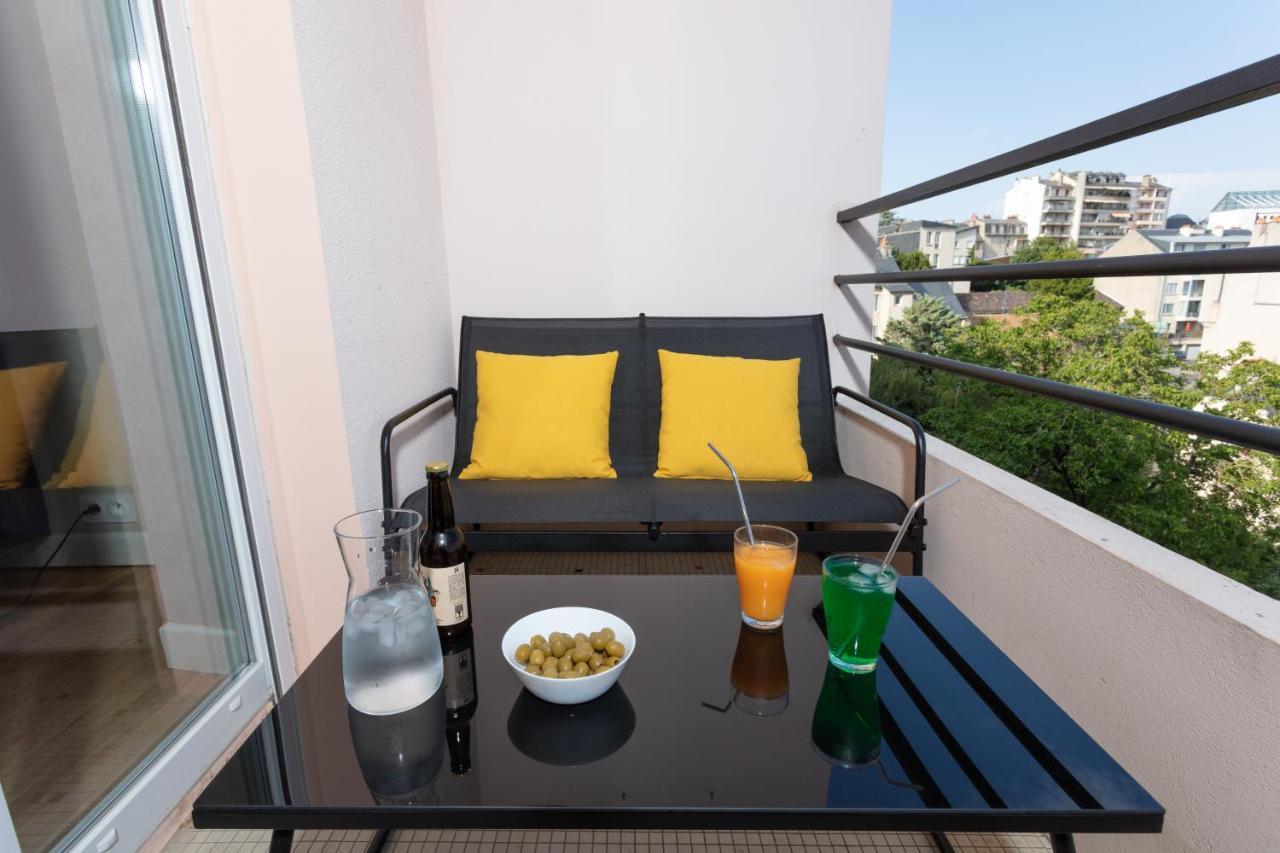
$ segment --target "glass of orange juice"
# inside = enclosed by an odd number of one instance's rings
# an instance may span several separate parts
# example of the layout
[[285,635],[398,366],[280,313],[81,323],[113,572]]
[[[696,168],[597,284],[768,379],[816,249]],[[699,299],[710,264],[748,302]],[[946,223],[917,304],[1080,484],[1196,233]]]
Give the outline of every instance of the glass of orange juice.
[[769,525],[751,525],[751,533],[755,540],[753,545],[746,527],[739,527],[734,534],[734,560],[740,595],[740,604],[743,622],[750,627],[759,630],[773,630],[781,626],[788,592],[797,560],[798,538],[791,530]]

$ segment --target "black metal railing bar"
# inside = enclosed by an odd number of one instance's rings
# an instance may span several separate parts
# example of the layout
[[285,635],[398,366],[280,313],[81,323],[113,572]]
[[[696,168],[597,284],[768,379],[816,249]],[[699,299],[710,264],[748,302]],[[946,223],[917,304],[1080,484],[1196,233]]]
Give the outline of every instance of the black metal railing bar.
[[399,425],[442,399],[449,398],[456,410],[458,398],[458,391],[451,387],[437,392],[425,399],[414,404],[390,418],[383,426],[380,436],[380,453],[381,485],[383,497],[383,506],[388,508],[395,507],[393,476],[391,461],[391,439],[393,431]]
[[1224,74],[923,182],[840,211],[837,215],[838,222],[845,223],[899,206],[933,197],[1079,153],[1091,150],[1280,93],[1280,58],[1279,54]]
[[1266,272],[1280,269],[1280,245],[1259,247],[1102,258],[1097,257],[1073,260],[1029,263],[979,265],[922,270],[876,272],[838,275],[834,278],[836,284],[949,281],[984,281],[1161,275]]
[[888,346],[883,344],[836,335],[832,338],[836,344],[1004,386],[1221,441],[1242,447],[1280,455],[1280,429],[1197,411],[1081,387]]

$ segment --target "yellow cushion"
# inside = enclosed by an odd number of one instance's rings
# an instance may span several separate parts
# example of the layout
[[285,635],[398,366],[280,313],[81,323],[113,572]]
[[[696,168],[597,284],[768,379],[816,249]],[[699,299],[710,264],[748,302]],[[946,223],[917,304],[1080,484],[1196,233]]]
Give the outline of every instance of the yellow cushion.
[[470,462],[459,475],[459,479],[494,479],[617,478],[610,461],[609,424],[612,385],[619,352],[590,355],[532,356],[477,351],[477,416]]
[[730,479],[729,471],[706,445],[711,441],[734,465],[741,479],[804,482],[812,480],[801,440],[798,397],[800,359],[768,360],[686,354],[659,349],[662,384],[662,409],[656,478]]
[[31,460],[30,452],[39,435],[53,394],[66,367],[66,362],[58,361],[0,370],[0,482],[17,483],[25,476]]

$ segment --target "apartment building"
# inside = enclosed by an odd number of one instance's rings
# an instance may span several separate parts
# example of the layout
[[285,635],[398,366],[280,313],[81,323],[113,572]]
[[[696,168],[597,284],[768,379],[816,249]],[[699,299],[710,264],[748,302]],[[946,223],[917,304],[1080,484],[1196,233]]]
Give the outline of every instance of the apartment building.
[[958,251],[956,247],[956,236],[963,226],[952,221],[908,220],[892,223],[880,232],[880,245],[882,256],[889,257],[895,251],[900,253],[919,251],[925,254],[933,268],[964,265],[967,256],[965,251]]
[[879,233],[881,255],[889,258],[895,250],[900,253],[914,251],[923,252],[933,267],[964,266],[971,255],[980,260],[1007,258],[1028,241],[1026,224],[1017,218],[996,218],[974,214],[965,222],[918,220],[895,221],[882,226]]
[[1280,190],[1260,191],[1228,191],[1209,213],[1207,223],[1208,227],[1235,228],[1252,228],[1258,219],[1272,219],[1280,214]]
[[1016,217],[1006,218],[994,218],[988,215],[980,216],[974,214],[957,230],[955,238],[955,254],[962,255],[966,260],[971,256],[977,260],[988,261],[1009,258],[1028,242],[1026,223]]
[[1075,242],[1086,256],[1102,254],[1131,229],[1158,229],[1163,227],[1168,214],[1171,189],[1148,174],[1137,181],[1128,181],[1124,173],[1083,171],[1069,172],[1057,170],[1047,178],[1033,176],[1016,179],[1012,188],[1005,193],[1004,214],[1006,218],[1015,217],[1026,224],[1029,240],[1044,235]]
[[[1179,357],[1193,361],[1202,350],[1220,352],[1230,347],[1223,342],[1244,340],[1241,314],[1251,309],[1236,304],[1240,301],[1234,294],[1229,299],[1225,291],[1236,284],[1224,284],[1224,279],[1259,279],[1259,275],[1179,274],[1168,275],[1097,278],[1094,282],[1095,291],[1119,304],[1128,313],[1139,311],[1167,338]],[[1183,225],[1181,229],[1146,229],[1129,231],[1102,253],[1103,257],[1242,248],[1251,244],[1252,232],[1248,229],[1210,229]],[[1276,294],[1276,314],[1280,315],[1280,293]],[[1272,328],[1280,326],[1280,316],[1275,316]],[[1227,335],[1218,330],[1219,325],[1228,328]],[[1252,290],[1260,292],[1266,289],[1257,284]],[[1272,290],[1280,290],[1280,285],[1269,285]],[[1270,274],[1261,278],[1277,278]],[[1271,290],[1263,294],[1270,298]]]

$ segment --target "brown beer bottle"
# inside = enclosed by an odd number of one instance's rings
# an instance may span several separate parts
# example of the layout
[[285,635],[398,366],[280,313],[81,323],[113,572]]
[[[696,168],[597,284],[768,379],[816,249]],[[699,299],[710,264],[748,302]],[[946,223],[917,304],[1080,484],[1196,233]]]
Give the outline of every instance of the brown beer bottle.
[[427,584],[436,623],[441,637],[447,639],[467,632],[471,625],[471,608],[466,560],[467,554],[463,532],[456,526],[450,489],[448,465],[444,462],[433,462],[427,465],[426,529],[420,548],[421,571]]

